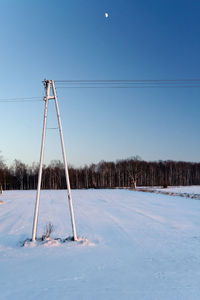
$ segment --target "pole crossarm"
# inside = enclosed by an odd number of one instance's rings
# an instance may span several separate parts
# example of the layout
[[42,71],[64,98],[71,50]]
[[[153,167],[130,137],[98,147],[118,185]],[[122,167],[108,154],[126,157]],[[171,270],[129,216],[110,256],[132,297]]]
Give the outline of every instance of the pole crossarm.
[[[71,221],[73,236],[73,240],[76,241],[77,239],[77,234],[75,220],[72,198],[70,184],[69,176],[67,159],[64,142],[63,132],[60,114],[58,102],[54,80],[45,80],[44,83],[46,94],[44,98],[45,104],[44,114],[43,127],[42,139],[40,157],[40,162],[38,178],[38,183],[37,190],[35,207],[33,224],[32,235],[32,241],[36,240],[38,220],[39,209],[40,195],[41,185],[42,173],[42,169],[44,158],[44,152],[46,135],[47,125],[48,106],[48,102],[49,100],[53,100],[55,101],[55,105],[57,116],[58,123],[59,127],[60,138],[62,150],[63,159],[65,170],[65,174],[67,187],[67,191],[69,206]],[[53,95],[51,95],[50,96],[51,90]]]

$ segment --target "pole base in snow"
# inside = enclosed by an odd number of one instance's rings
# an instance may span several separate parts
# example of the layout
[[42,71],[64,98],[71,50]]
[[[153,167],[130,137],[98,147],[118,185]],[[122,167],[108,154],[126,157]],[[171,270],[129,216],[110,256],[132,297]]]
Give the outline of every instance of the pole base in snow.
[[[70,236],[64,239],[58,238],[52,238],[50,237],[45,239],[41,238],[39,238],[34,241],[31,240],[33,239],[27,239],[24,241],[20,243],[21,247],[29,247],[29,248],[41,246],[50,246],[48,247],[59,246],[64,244],[73,245],[71,244],[76,245],[90,246],[94,246],[95,244],[92,242],[88,241],[88,239],[83,237],[78,237],[75,241],[73,236]],[[77,242],[75,243],[70,243],[72,242]]]

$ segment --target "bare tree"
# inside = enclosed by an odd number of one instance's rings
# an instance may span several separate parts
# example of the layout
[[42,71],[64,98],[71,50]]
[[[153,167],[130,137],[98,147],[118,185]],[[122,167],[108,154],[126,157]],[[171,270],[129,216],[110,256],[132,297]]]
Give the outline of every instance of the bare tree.
[[143,172],[142,168],[141,159],[138,155],[127,160],[127,169],[128,175],[130,179],[131,183],[131,187],[132,185],[135,190],[137,187],[137,182],[139,177],[142,173]]

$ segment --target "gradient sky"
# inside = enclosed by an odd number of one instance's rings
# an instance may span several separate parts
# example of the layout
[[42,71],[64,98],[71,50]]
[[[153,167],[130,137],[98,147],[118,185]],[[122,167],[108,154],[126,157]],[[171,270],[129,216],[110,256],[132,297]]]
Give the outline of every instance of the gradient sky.
[[[44,96],[43,78],[52,79],[173,79],[200,78],[200,1],[194,0],[152,0],[125,0],[65,0],[60,1],[16,0],[0,0],[0,35],[1,39],[0,54],[0,99],[9,98]],[[184,88],[150,89],[57,89],[67,153],[70,164],[78,166],[102,160],[114,160],[139,155],[145,160],[173,160],[200,161],[200,89]],[[44,104],[43,102],[0,103],[0,149],[6,163],[11,164],[14,159],[19,159],[28,164],[39,161]],[[45,157],[46,163],[54,159],[61,159],[58,130],[48,130]],[[57,127],[53,103],[50,103],[48,127]],[[109,13],[109,18],[105,18],[105,12]]]

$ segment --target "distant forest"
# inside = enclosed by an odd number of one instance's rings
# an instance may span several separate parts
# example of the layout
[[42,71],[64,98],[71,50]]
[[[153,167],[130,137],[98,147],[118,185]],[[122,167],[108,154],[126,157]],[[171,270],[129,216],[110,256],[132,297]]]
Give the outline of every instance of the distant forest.
[[[135,157],[127,159],[121,160],[114,162],[108,162],[102,161],[97,164],[93,164],[79,168],[69,167],[69,171],[71,188],[76,189],[101,188],[135,188],[138,186],[162,186],[164,187],[176,185],[200,185],[200,163],[185,162],[179,161],[164,161],[150,162],[144,161],[138,157]],[[6,166],[2,159],[0,161],[0,187],[4,190],[13,190],[19,189],[21,190],[36,189],[37,187],[38,172],[39,166],[35,164],[29,166],[16,159],[11,167]],[[42,182],[42,189],[66,189],[65,173],[63,165],[60,161],[52,161],[49,165],[43,167]]]

